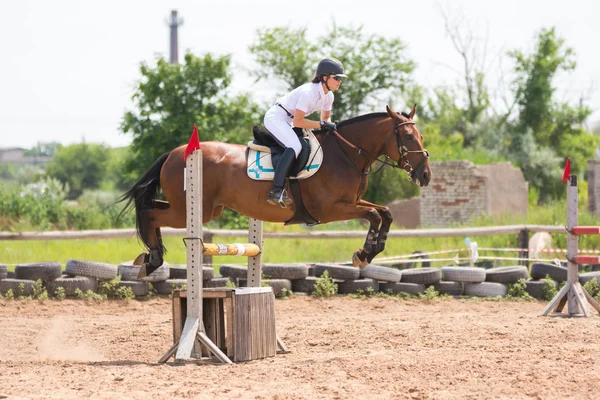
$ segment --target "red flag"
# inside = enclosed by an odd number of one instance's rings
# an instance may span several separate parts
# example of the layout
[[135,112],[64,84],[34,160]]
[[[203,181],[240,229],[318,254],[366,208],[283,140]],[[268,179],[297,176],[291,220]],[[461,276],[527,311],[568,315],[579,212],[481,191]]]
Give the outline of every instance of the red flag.
[[569,179],[570,173],[570,156],[567,160],[563,175],[562,180],[562,184],[563,184]]
[[195,123],[194,126],[193,132],[184,154],[184,162],[190,154],[194,151],[198,149],[200,149],[200,144],[199,140],[197,127]]

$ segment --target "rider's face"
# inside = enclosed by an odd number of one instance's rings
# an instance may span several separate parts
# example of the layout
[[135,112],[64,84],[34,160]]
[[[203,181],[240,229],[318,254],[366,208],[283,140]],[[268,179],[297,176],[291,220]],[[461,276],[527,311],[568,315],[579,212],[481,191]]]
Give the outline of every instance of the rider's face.
[[330,89],[331,90],[333,91],[338,90],[341,84],[342,80],[342,78],[333,76],[334,75],[331,75],[327,77],[327,82]]

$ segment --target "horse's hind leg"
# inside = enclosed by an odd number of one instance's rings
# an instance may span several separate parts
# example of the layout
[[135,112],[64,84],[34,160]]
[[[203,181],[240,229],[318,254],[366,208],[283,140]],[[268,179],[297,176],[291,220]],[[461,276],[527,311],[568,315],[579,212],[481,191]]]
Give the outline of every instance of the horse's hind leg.
[[381,224],[377,238],[376,243],[376,247],[370,251],[367,257],[367,261],[370,263],[375,256],[380,253],[385,249],[386,242],[393,218],[389,207],[385,206],[378,205],[361,199],[357,204],[362,206],[371,207],[375,208],[381,218]]

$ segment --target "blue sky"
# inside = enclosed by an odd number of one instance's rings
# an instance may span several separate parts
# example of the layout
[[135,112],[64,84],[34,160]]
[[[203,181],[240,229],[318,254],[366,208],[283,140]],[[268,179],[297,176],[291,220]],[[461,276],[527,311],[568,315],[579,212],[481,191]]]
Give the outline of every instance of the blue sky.
[[350,0],[336,3],[306,0],[295,5],[273,0],[239,1],[175,1],[141,0],[90,2],[71,0],[0,2],[0,147],[32,147],[38,142],[57,141],[66,145],[84,141],[117,146],[129,145],[131,138],[119,132],[118,127],[124,112],[132,107],[131,99],[141,61],[151,61],[158,55],[168,56],[168,29],[165,23],[171,9],[177,9],[185,24],[179,30],[180,52],[232,54],[236,77],[232,88],[237,91],[251,91],[262,101],[272,101],[281,87],[253,82],[243,71],[254,66],[247,49],[258,28],[280,26],[307,27],[309,36],[317,37],[327,30],[333,20],[339,25],[364,26],[365,32],[400,38],[408,44],[407,54],[417,63],[416,82],[424,86],[453,85],[460,79],[461,60],[445,32],[441,8],[453,19],[463,18],[463,26],[479,37],[478,49],[487,49],[489,87],[497,94],[501,89],[500,78],[509,79],[511,66],[508,58],[502,56],[507,50],[517,48],[530,51],[536,33],[543,27],[556,27],[558,32],[576,52],[578,65],[576,72],[557,76],[558,96],[563,101],[576,101],[582,95],[595,111],[589,123],[600,121],[600,53],[598,49],[600,2],[591,0],[556,1],[522,0],[387,1],[369,2]]

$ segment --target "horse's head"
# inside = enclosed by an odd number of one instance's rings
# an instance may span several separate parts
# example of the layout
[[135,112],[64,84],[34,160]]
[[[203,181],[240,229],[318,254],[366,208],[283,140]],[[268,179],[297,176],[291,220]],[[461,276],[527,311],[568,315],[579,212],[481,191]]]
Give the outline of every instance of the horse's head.
[[388,140],[385,151],[388,156],[396,161],[400,167],[404,169],[409,175],[411,181],[420,186],[427,186],[431,178],[431,171],[428,158],[429,154],[423,146],[423,137],[417,128],[413,118],[416,112],[416,104],[408,114],[399,115],[388,106],[386,106],[387,112],[392,119],[394,126],[394,130],[392,140]]

